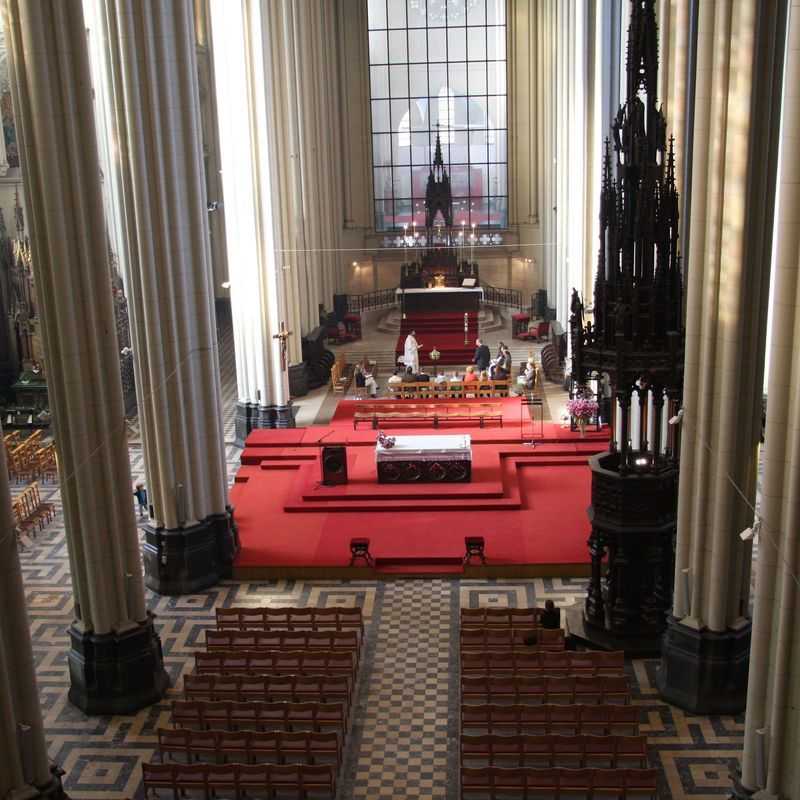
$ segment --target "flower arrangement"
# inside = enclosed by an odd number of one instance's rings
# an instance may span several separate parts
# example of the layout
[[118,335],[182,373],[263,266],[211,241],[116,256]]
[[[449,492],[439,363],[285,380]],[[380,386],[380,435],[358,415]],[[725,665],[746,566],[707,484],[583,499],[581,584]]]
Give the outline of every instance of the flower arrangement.
[[566,406],[569,414],[577,420],[587,421],[598,414],[598,404],[595,400],[580,396],[569,399]]
[[429,355],[431,360],[433,361],[437,361],[441,357],[441,353],[435,347],[430,351]]
[[378,435],[377,440],[381,447],[385,449],[390,449],[395,446],[396,439],[393,437],[387,436],[383,431],[379,431]]

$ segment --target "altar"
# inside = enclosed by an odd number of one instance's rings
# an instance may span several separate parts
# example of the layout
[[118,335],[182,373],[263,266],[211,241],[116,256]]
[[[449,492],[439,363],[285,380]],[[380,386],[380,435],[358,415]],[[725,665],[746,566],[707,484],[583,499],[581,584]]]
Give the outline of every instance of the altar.
[[459,435],[405,436],[394,437],[394,446],[388,448],[376,442],[376,458],[378,483],[395,483],[470,482],[472,454],[470,434],[460,434]]
[[478,312],[483,298],[483,290],[480,286],[475,288],[443,287],[404,289],[396,289],[396,295],[398,303],[407,313],[424,312]]

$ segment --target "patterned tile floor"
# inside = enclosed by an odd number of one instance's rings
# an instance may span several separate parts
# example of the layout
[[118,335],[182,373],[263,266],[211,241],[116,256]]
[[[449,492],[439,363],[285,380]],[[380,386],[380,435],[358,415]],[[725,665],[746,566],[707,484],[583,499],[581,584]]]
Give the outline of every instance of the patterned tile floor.
[[[551,597],[560,607],[583,601],[586,583],[576,579],[552,579],[489,581],[434,579],[389,581],[281,581],[250,583],[229,582],[201,594],[167,599],[148,593],[148,606],[156,614],[169,674],[178,690],[204,629],[214,623],[214,607],[238,605],[361,606],[368,622],[365,655],[355,697],[356,706],[339,783],[339,800],[354,798],[458,798],[458,611],[461,606],[530,606]],[[51,757],[66,770],[65,785],[73,800],[142,798],[140,763],[153,757],[156,728],[169,722],[168,706],[177,691],[174,687],[162,703],[130,716],[88,718],[68,703],[67,632],[72,616],[69,566],[61,515],[33,540],[26,541],[21,556],[45,726]],[[628,668],[636,703],[642,707],[643,732],[649,736],[652,763],[663,770],[661,797],[702,799],[724,796],[729,784],[728,769],[737,762],[743,734],[743,718],[691,716],[660,702],[653,685],[657,661],[634,661]],[[223,329],[220,336],[228,467],[232,478],[240,452],[233,444],[232,341]],[[143,476],[142,452],[134,434],[129,452],[134,480]],[[44,485],[41,493],[61,510],[58,488]]]
[[[212,624],[216,605],[295,605],[304,606],[359,605],[367,621],[366,651],[355,697],[356,706],[340,779],[339,798],[458,798],[458,611],[460,607],[538,605],[549,597],[562,607],[582,600],[586,582],[573,579],[480,581],[449,579],[378,581],[284,581],[249,583],[228,582],[207,592],[178,598],[164,598],[148,593],[148,605],[155,613],[173,686],[164,702],[131,716],[88,718],[68,703],[67,629],[72,617],[72,597],[63,528],[60,517],[26,546],[21,554],[45,725],[51,757],[66,770],[65,785],[73,798],[142,798],[139,763],[153,757],[156,729],[169,721],[168,705],[181,686],[181,676],[191,668],[191,656],[205,628]],[[642,731],[649,736],[652,763],[663,770],[661,798],[714,798],[726,794],[729,768],[737,762],[743,731],[743,718],[691,716],[661,703],[653,686],[657,661],[641,660],[628,665],[635,703],[642,707]],[[50,498],[58,503],[58,490],[49,489]]]

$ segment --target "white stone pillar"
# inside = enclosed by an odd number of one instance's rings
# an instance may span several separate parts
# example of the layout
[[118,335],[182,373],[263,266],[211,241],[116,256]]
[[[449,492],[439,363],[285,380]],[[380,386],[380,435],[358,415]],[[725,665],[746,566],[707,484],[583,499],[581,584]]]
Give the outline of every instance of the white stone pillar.
[[115,108],[125,220],[130,312],[136,368],[138,402],[149,496],[155,519],[146,529],[145,564],[147,586],[163,594],[188,593],[212,585],[229,574],[237,543],[227,500],[221,397],[201,131],[192,0],[169,0],[147,4],[132,0],[108,0],[104,19],[115,87]]
[[4,7],[10,44],[15,111],[30,222],[32,253],[39,300],[42,310],[47,382],[61,477],[61,490],[77,619],[70,628],[70,700],[89,713],[125,713],[153,702],[162,695],[168,682],[161,658],[161,646],[145,606],[138,537],[135,523],[103,211],[84,20],[80,2],[36,4],[7,0]]
[[[0,742],[0,797],[39,797],[54,792],[58,794],[59,778],[50,771],[39,700],[26,605],[13,520],[4,446],[0,446],[0,610]],[[22,747],[30,753],[30,762],[27,772]]]
[[[227,213],[227,246],[231,277],[231,300],[237,370],[237,439],[243,442],[251,429],[263,427],[291,427],[295,424],[289,402],[288,373],[282,368],[280,340],[274,338],[280,331],[280,322],[287,322],[282,304],[283,256],[278,250],[281,233],[278,205],[281,199],[273,187],[280,184],[279,162],[276,155],[279,126],[267,122],[267,110],[273,106],[272,98],[282,78],[276,72],[269,40],[262,38],[261,4],[241,0],[213,0],[211,10],[214,50],[226,56],[215,60],[215,70],[223,186]],[[299,338],[299,332],[292,331],[292,338]]]
[[797,531],[800,526],[800,365],[797,358],[797,343],[800,330],[800,192],[797,143],[800,138],[800,1],[792,0],[786,62],[776,238],[775,283],[769,367],[767,413],[761,505],[761,528],[757,558],[753,624],[741,783],[735,786],[736,797],[789,798],[800,797],[800,761],[797,756],[800,733],[800,706],[797,701],[800,690],[800,633],[798,627],[800,556]]
[[[253,427],[285,427],[293,424],[285,366],[302,361],[301,338],[319,324],[319,304],[331,309],[334,295],[342,286],[340,243],[344,217],[340,135],[340,96],[336,77],[339,36],[335,3],[297,3],[281,0],[263,3],[250,0],[212,4],[212,34],[217,52],[227,56],[215,59],[217,102],[219,112],[232,307],[235,329],[238,399],[237,436],[241,441]],[[283,356],[277,335],[282,322],[290,333]],[[245,50],[230,57],[232,43]],[[234,6],[231,19],[227,19],[227,6]]]
[[735,4],[700,4],[694,143],[696,158],[692,177],[691,232],[688,272],[684,389],[673,617],[666,633],[658,684],[666,700],[696,713],[736,713],[744,707],[750,637],[748,607],[751,546],[737,535],[753,522],[769,287],[769,273],[778,137],[765,132],[778,127],[778,104],[769,103],[782,70],[782,29],[776,6],[763,10],[758,0],[744,0]]

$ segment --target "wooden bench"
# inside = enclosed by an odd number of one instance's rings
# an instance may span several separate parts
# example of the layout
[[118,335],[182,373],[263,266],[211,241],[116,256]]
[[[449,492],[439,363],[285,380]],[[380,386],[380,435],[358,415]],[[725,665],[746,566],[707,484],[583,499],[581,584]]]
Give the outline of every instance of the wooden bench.
[[158,738],[158,749],[164,762],[167,756],[183,756],[188,764],[203,758],[217,762],[232,761],[252,764],[264,761],[271,763],[298,763],[315,764],[329,761],[338,764],[340,760],[342,741],[337,732],[281,731],[226,731],[222,730],[200,731],[181,729],[158,728],[157,732]]
[[601,651],[579,652],[565,650],[560,652],[543,651],[525,652],[461,652],[461,673],[508,674],[611,674],[618,675],[624,673],[624,651]]
[[482,429],[486,422],[498,422],[503,428],[503,417],[501,405],[492,403],[428,404],[382,403],[371,408],[358,411],[353,415],[353,427],[357,430],[359,422],[369,422],[374,430],[383,427],[390,427],[392,423],[431,423],[435,429],[443,423],[453,422],[461,424],[477,422]]
[[461,732],[477,732],[495,734],[532,734],[555,733],[570,735],[588,734],[607,735],[638,735],[642,709],[635,705],[599,704],[542,704],[538,705],[506,704],[461,705]]
[[244,674],[354,674],[357,664],[356,654],[351,651],[332,651],[314,650],[284,651],[276,650],[272,651],[230,649],[211,652],[195,652],[195,672],[199,674],[217,673]]
[[360,608],[333,607],[325,608],[298,608],[294,607],[272,608],[268,607],[252,608],[232,608],[216,608],[217,629],[255,630],[336,630],[355,629],[363,632],[363,616]]
[[398,384],[388,384],[389,391],[392,395],[406,399],[458,399],[481,398],[497,398],[508,397],[511,384],[509,378],[500,380],[477,381],[464,384],[462,381],[448,381],[437,383],[433,380],[420,382],[406,382]]
[[589,703],[606,704],[614,700],[626,705],[630,703],[630,690],[625,675],[577,676],[541,676],[535,675],[505,676],[461,675],[462,704],[468,700],[482,704],[506,700],[516,704],[528,701],[543,704],[559,702],[570,703]]

